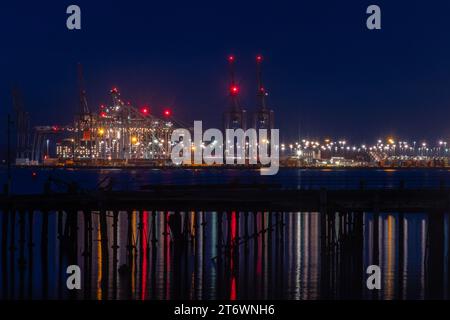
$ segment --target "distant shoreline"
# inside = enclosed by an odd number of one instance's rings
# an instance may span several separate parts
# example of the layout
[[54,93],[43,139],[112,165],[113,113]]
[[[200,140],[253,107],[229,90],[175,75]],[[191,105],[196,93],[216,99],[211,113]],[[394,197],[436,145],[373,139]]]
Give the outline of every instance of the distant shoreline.
[[[106,169],[136,170],[141,169],[175,170],[181,170],[185,169],[192,170],[256,170],[261,168],[261,166],[246,166],[234,165],[226,166],[228,165],[214,166],[169,166],[147,165],[110,166],[86,165],[57,166],[41,165],[12,165],[11,168],[20,169],[60,169],[64,170],[77,169],[95,170]],[[294,169],[306,170],[381,170],[450,170],[450,166],[446,167],[442,166],[428,167],[417,166],[413,167],[389,167],[369,166],[365,167],[345,166],[300,166],[296,167],[286,166],[280,166],[280,170],[296,170]],[[2,164],[0,167],[1,168],[6,170],[7,166]]]

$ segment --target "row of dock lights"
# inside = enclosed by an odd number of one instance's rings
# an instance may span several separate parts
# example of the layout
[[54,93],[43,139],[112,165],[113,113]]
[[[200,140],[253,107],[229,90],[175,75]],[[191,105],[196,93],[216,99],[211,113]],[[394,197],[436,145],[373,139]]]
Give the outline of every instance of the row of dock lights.
[[375,151],[391,153],[394,152],[409,152],[434,153],[438,152],[440,153],[444,152],[448,154],[450,151],[447,146],[447,142],[443,140],[439,140],[437,146],[431,147],[425,142],[418,144],[415,140],[412,144],[405,141],[396,141],[393,137],[387,138],[385,144],[380,138],[375,145],[369,146],[365,144],[350,146],[346,140],[332,141],[329,139],[325,139],[323,144],[316,140],[310,140],[304,139],[298,142],[288,144],[282,143],[281,146],[281,151],[289,151],[293,154],[298,154],[297,150],[313,149],[327,151],[349,151],[360,152]]

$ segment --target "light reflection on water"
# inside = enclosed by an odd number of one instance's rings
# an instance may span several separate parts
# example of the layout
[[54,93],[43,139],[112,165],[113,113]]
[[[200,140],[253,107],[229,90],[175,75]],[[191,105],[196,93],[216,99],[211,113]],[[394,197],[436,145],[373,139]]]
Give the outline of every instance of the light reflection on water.
[[[449,219],[446,213],[419,214],[367,213],[307,213],[229,212],[220,214],[216,212],[107,212],[101,215],[97,212],[48,213],[48,225],[43,213],[1,214],[2,245],[0,295],[2,299],[221,299],[411,299],[448,298],[449,279],[448,274],[448,231]],[[82,290],[69,292],[65,286],[66,278],[65,269],[68,264],[79,264],[82,270]],[[366,267],[372,264],[380,265],[382,272],[382,290],[372,292],[366,288]]]

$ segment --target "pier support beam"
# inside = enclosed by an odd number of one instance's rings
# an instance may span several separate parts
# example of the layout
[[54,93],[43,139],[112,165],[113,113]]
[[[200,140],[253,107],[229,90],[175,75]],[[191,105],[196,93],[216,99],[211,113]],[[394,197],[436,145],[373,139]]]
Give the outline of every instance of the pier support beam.
[[441,212],[433,212],[429,214],[428,225],[428,246],[427,269],[426,280],[427,278],[426,289],[426,299],[443,299],[443,286],[444,264],[444,214]]

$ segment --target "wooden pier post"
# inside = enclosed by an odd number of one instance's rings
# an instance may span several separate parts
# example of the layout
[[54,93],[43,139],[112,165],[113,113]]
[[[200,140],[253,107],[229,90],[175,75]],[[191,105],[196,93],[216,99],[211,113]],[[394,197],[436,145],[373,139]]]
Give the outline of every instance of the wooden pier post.
[[128,276],[131,278],[131,273],[133,269],[134,260],[133,258],[134,254],[133,233],[132,218],[133,212],[127,212],[127,260],[127,264],[129,272]]
[[[447,299],[449,299],[450,297],[450,254],[447,254]],[[447,247],[450,248],[450,213],[447,213]]]
[[10,278],[11,282],[10,291],[10,298],[14,300],[15,294],[15,253],[16,249],[15,242],[16,234],[16,212],[13,208],[10,212],[11,217],[10,232],[10,244],[9,248],[10,252],[10,256],[9,260],[10,264]]
[[42,215],[42,219],[41,242],[41,254],[42,286],[42,296],[45,300],[48,296],[48,241],[49,219],[49,212],[45,209],[41,211]]
[[25,257],[25,228],[26,224],[25,217],[25,212],[23,211],[19,211],[19,256],[18,260],[19,280],[19,299],[24,299],[24,289],[26,260]]
[[[279,283],[281,284],[280,289],[281,293],[284,293],[284,283],[285,285],[284,279],[285,271],[284,273],[285,252],[285,223],[285,213],[283,212],[281,213],[280,214],[280,270],[282,270],[282,272],[280,272],[279,279]],[[283,297],[280,298],[284,298],[284,295]]]
[[259,241],[259,237],[261,232],[258,227],[258,218],[262,213],[260,212],[256,212],[256,210],[253,214],[253,225],[254,223],[253,232],[254,245],[253,248],[253,259],[254,257],[253,269],[252,271],[254,275],[253,283],[254,289],[255,290],[252,299],[256,299],[260,298],[261,284],[261,279],[258,279],[258,267]]
[[222,228],[223,220],[223,212],[221,211],[216,212],[217,218],[217,226],[216,224],[217,232],[217,253],[216,257],[217,269],[217,274],[216,278],[217,282],[217,298],[222,300],[223,296],[223,289],[222,285],[223,281],[223,256],[222,258],[223,252],[223,244],[222,246],[223,236]]
[[108,291],[109,265],[109,252],[108,241],[107,218],[106,211],[102,209],[99,213],[100,217],[99,216],[100,222],[101,245],[102,267],[102,276],[101,283],[102,295],[102,299],[107,299],[108,295]]
[[84,225],[84,240],[83,251],[82,256],[83,254],[84,272],[84,295],[85,299],[90,299],[92,295],[91,292],[92,259],[92,241],[93,243],[92,236],[92,230],[93,232],[92,223],[92,211],[88,208],[83,209]]
[[426,275],[426,299],[443,299],[443,286],[444,264],[444,213],[436,211],[428,214],[428,228],[427,232],[428,236],[428,251]]
[[249,229],[248,231],[249,225],[248,221],[249,217],[249,213],[247,210],[244,214],[244,274],[242,279],[243,281],[242,299],[248,299],[249,297],[249,286],[250,286],[248,274],[249,264]]
[[158,241],[157,234],[156,222],[157,214],[154,210],[152,213],[152,239],[151,244],[152,242],[151,249],[151,267],[150,274],[151,282],[150,280],[151,286],[150,292],[151,298],[152,299],[156,299],[157,297],[156,287],[157,269],[157,257],[158,249],[157,245],[156,245]]
[[119,247],[118,242],[118,228],[119,212],[117,211],[113,211],[112,216],[113,214],[113,243],[112,247],[113,253],[113,269],[112,273],[113,277],[113,299],[117,299],[117,288],[118,266],[118,251]]
[[404,291],[403,293],[404,285],[404,265],[405,267],[404,254],[405,250],[404,245],[404,239],[405,235],[404,230],[404,225],[405,221],[404,218],[404,214],[402,211],[398,216],[399,223],[398,234],[398,271],[397,269],[398,279],[397,283],[398,289],[398,298],[403,300],[404,296]]
[[8,295],[9,277],[8,267],[7,263],[8,249],[8,231],[9,223],[10,209],[5,207],[2,212],[2,249],[2,284],[3,282],[2,295],[3,299],[7,299]]
[[207,299],[205,287],[206,287],[206,270],[207,272],[206,265],[206,260],[207,260],[205,256],[206,254],[207,234],[207,226],[206,215],[205,211],[202,210],[201,214],[202,220],[201,224],[202,228],[202,253],[203,257],[202,262],[202,294],[201,299]]
[[363,257],[364,253],[364,212],[352,212],[352,229],[351,231],[353,236],[352,239],[352,248],[350,253],[353,258],[354,274],[355,279],[353,283],[354,285],[353,290],[355,299],[361,299],[363,292],[363,287],[365,286],[364,279],[363,275],[365,274],[364,265],[364,261]]
[[320,294],[323,299],[329,299],[330,274],[329,252],[330,250],[330,230],[328,226],[329,222],[329,215],[326,209],[326,205],[322,207],[322,211],[320,213]]
[[144,296],[141,292],[145,292],[145,288],[142,287],[143,282],[142,279],[144,275],[145,275],[143,268],[144,264],[144,249],[145,243],[144,245],[145,238],[144,229],[143,227],[144,223],[143,221],[144,217],[143,211],[139,211],[138,213],[137,211],[137,219],[138,223],[137,230],[137,235],[139,242],[138,257],[139,255],[139,279],[141,279],[139,283],[141,291],[140,292],[141,294],[140,297]]
[[30,209],[28,213],[28,299],[32,299],[33,277],[33,252],[34,244],[33,240],[34,220],[34,209]]

